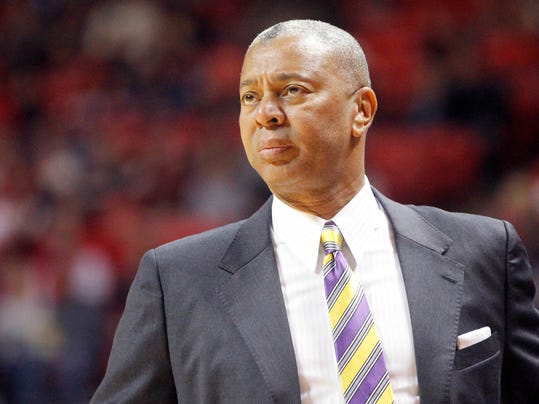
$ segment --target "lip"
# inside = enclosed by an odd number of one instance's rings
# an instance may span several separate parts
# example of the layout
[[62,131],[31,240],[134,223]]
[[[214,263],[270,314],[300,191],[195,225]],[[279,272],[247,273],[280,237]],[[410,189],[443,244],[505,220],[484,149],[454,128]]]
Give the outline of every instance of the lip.
[[289,143],[274,139],[262,141],[258,148],[258,152],[261,158],[267,161],[272,162],[278,160],[282,160],[283,156],[293,147]]

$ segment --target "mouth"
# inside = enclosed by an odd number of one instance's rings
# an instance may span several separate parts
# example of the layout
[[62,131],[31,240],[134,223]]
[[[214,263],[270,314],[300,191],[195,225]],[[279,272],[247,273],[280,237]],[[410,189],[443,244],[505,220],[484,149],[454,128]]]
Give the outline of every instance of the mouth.
[[286,160],[286,157],[292,149],[292,145],[281,141],[274,140],[270,140],[261,143],[258,148],[258,152],[260,157],[264,160],[270,163],[275,163],[281,161]]
[[260,156],[265,160],[271,162],[277,161],[278,160],[282,160],[282,159],[287,152],[292,147],[288,146],[277,146],[275,147],[270,147],[262,148],[259,152]]

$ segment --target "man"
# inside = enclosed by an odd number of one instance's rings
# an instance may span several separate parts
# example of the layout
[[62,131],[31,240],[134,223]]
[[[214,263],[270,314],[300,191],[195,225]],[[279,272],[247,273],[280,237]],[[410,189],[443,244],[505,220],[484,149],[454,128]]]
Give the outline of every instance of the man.
[[[280,23],[259,34],[246,52],[240,81],[240,132],[248,159],[270,188],[273,197],[249,219],[164,245],[145,254],[127,300],[125,311],[118,328],[104,379],[92,402],[270,403],[330,403],[367,401],[358,397],[371,375],[361,364],[347,380],[348,363],[353,363],[365,339],[371,340],[381,370],[367,395],[378,395],[386,402],[421,403],[529,403],[539,397],[539,314],[533,307],[534,287],[526,254],[513,227],[502,221],[470,215],[449,213],[433,208],[398,205],[370,187],[364,171],[365,138],[377,108],[364,55],[358,43],[349,34],[326,23],[304,20]],[[353,336],[358,342],[343,367],[338,340],[348,329],[336,331],[331,313],[333,294],[326,278],[339,268],[348,276],[342,290],[349,288],[370,320],[368,338]],[[320,246],[321,233],[328,231],[336,237]],[[346,306],[343,311],[355,319],[356,311]]]

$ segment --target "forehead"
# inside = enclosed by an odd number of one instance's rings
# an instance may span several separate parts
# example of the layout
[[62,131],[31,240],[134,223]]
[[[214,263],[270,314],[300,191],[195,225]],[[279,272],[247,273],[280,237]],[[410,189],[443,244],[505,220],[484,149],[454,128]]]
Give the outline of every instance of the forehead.
[[312,37],[286,36],[258,43],[249,48],[245,56],[241,73],[242,82],[259,79],[259,76],[272,75],[286,76],[286,74],[299,74],[309,76],[319,76],[323,74],[334,74],[336,64],[332,63],[334,56],[330,49],[319,41]]

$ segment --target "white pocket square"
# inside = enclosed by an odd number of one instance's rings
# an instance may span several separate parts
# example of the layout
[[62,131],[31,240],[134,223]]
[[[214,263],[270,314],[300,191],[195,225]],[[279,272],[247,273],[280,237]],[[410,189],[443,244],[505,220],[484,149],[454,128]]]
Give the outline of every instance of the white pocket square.
[[478,329],[476,329],[458,336],[457,339],[457,349],[460,350],[468,347],[478,343],[485,340],[491,336],[491,331],[490,327],[486,326]]

